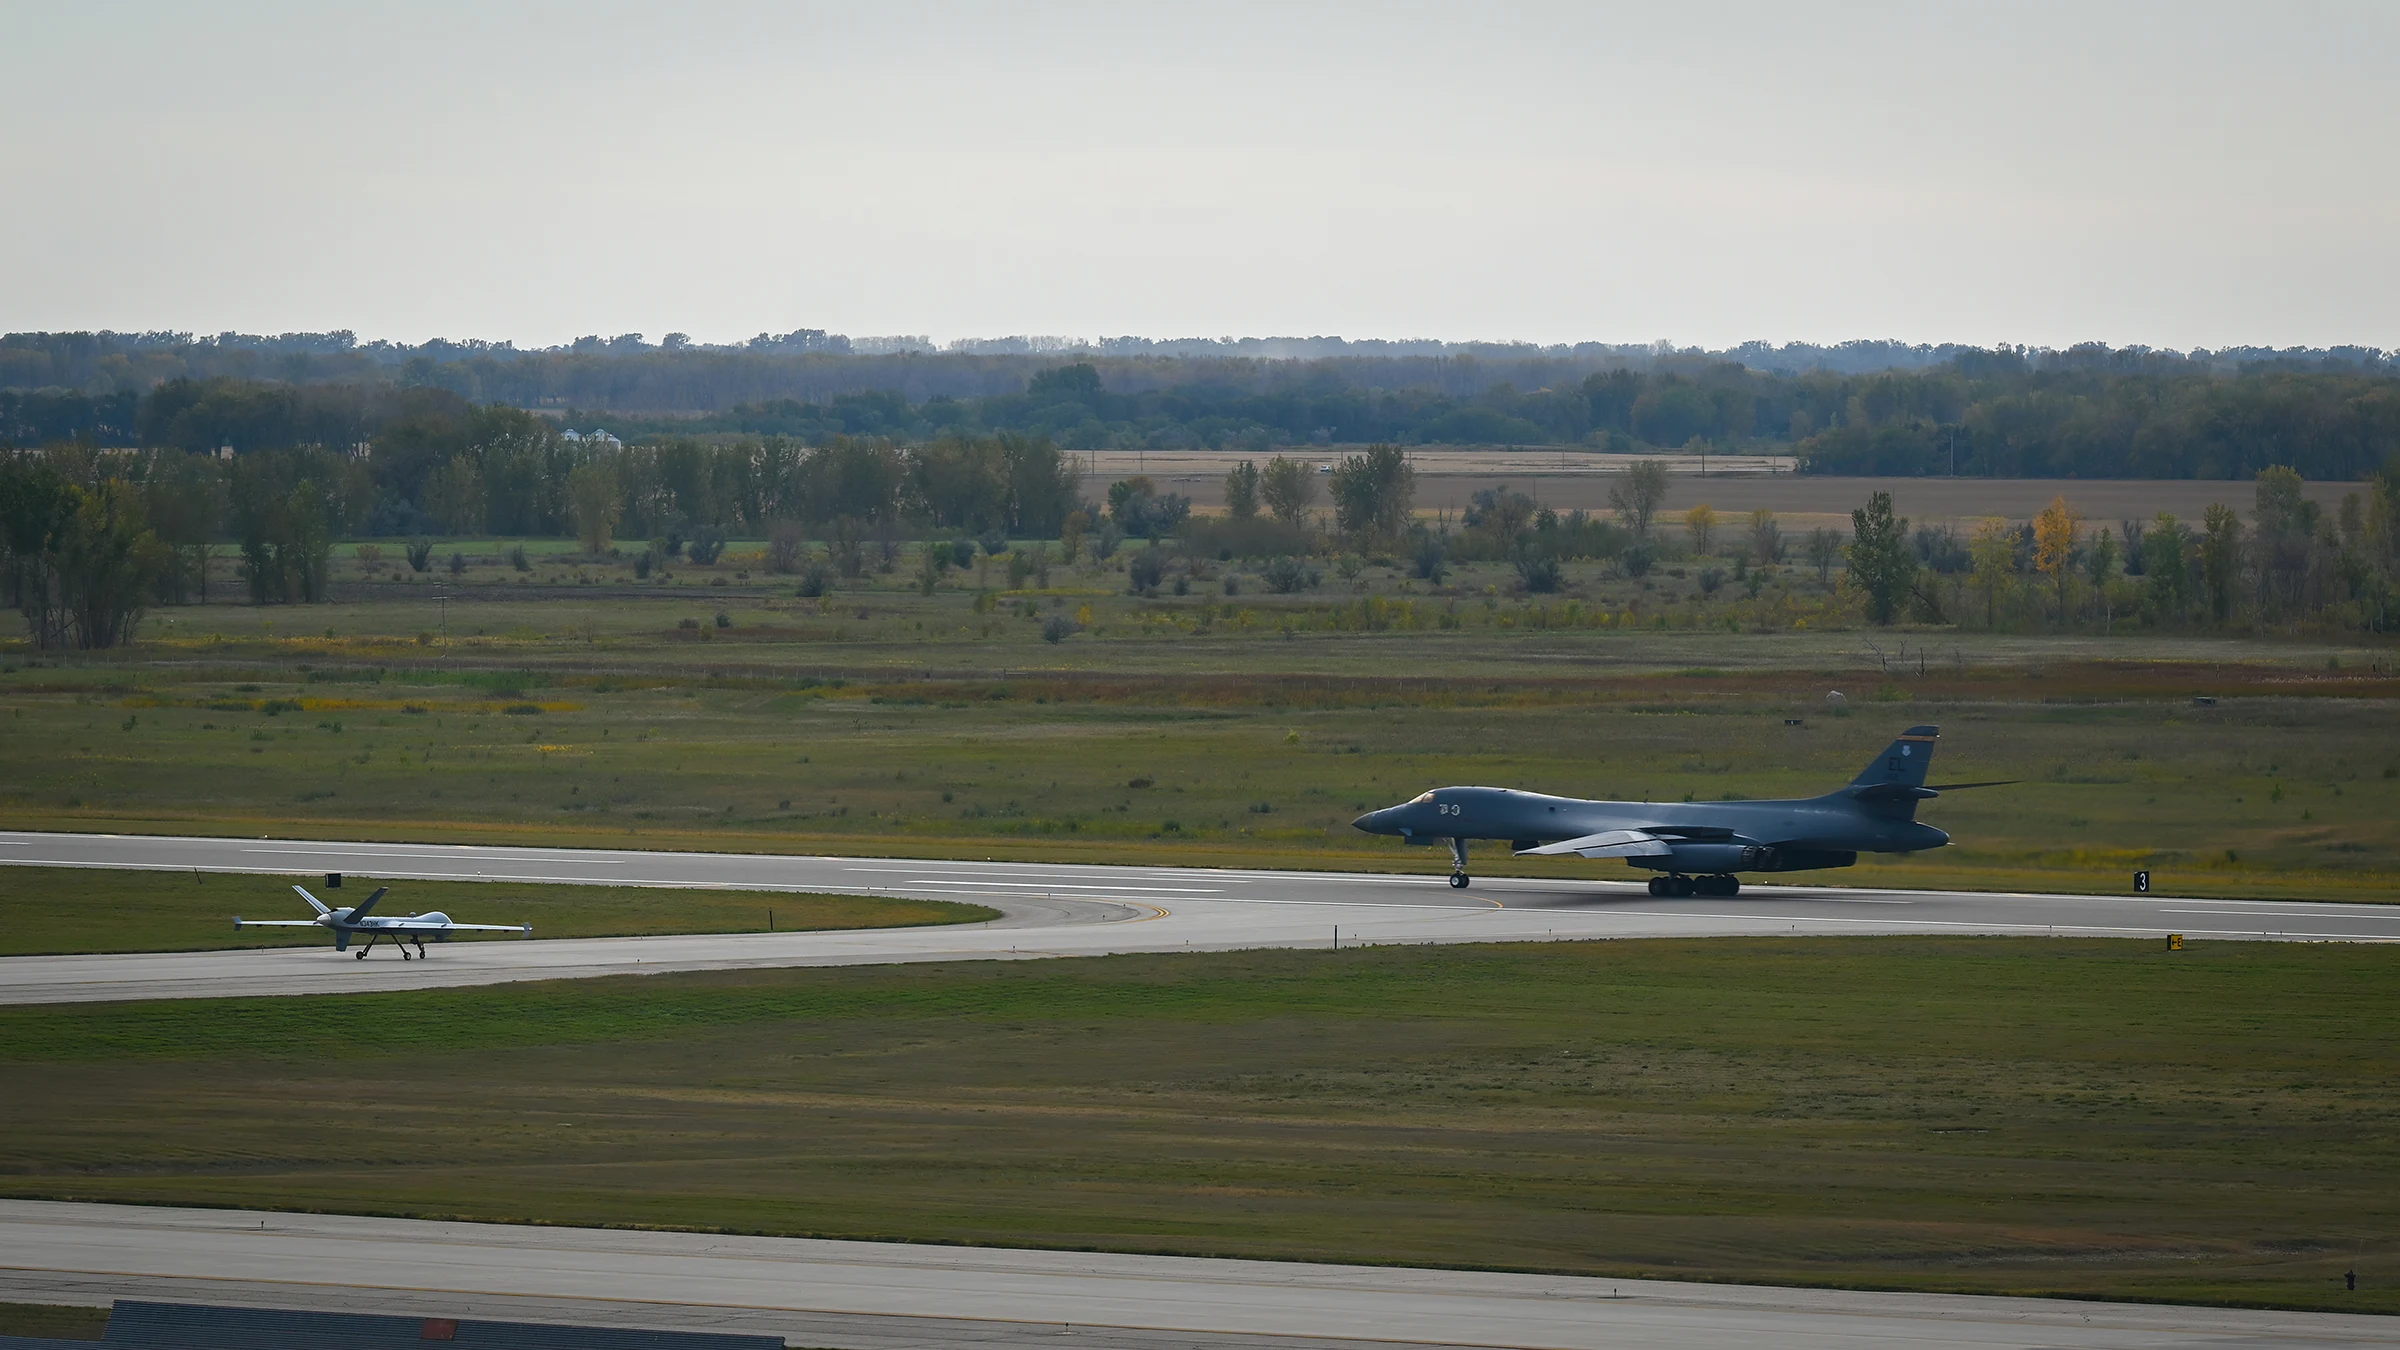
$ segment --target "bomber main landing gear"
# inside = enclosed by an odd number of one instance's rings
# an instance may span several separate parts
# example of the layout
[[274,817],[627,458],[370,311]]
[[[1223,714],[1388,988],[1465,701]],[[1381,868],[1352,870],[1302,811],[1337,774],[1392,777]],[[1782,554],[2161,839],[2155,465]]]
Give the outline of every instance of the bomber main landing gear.
[[1452,838],[1450,842],[1453,859],[1453,872],[1449,879],[1449,883],[1452,888],[1463,889],[1469,885],[1467,842],[1462,838]]
[[1711,875],[1696,878],[1677,874],[1650,878],[1648,885],[1649,893],[1655,897],[1685,898],[1695,895],[1722,897],[1731,897],[1739,894],[1740,883],[1737,877],[1729,874]]

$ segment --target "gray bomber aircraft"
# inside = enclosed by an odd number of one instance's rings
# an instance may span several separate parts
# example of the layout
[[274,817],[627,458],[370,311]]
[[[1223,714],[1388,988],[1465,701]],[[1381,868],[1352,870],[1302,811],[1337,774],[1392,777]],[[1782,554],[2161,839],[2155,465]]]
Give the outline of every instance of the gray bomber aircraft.
[[1447,787],[1428,791],[1410,802],[1361,815],[1353,826],[1368,833],[1399,836],[1411,844],[1449,843],[1453,861],[1452,887],[1468,886],[1468,841],[1507,839],[1518,856],[1576,855],[1588,858],[1624,858],[1629,865],[1662,873],[1648,882],[1651,895],[1737,895],[1740,872],[1781,872],[1852,866],[1860,852],[1910,852],[1945,846],[1950,836],[1913,818],[1917,804],[1946,790],[2005,785],[2000,782],[1925,784],[1939,728],[1919,725],[1900,736],[1847,786],[1818,797],[1792,800],[1653,803],[1585,800],[1491,787]]
[[446,941],[452,932],[479,931],[531,933],[531,925],[496,925],[456,923],[441,911],[401,916],[376,916],[369,913],[390,889],[382,886],[356,907],[329,907],[303,887],[296,884],[291,888],[315,910],[317,917],[303,920],[246,920],[236,915],[233,921],[237,929],[256,926],[317,927],[331,930],[336,952],[347,951],[354,936],[366,934],[368,944],[353,955],[362,961],[380,940],[389,938],[405,959],[410,959],[407,944],[414,943],[419,958],[425,956],[425,941],[429,934],[438,942]]

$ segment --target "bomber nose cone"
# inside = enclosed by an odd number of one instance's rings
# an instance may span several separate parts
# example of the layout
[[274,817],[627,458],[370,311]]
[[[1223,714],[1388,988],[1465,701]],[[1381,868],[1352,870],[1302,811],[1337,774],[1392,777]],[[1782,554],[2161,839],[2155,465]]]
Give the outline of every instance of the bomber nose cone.
[[1388,816],[1389,808],[1364,813],[1353,821],[1353,827],[1363,832],[1374,833],[1382,833],[1389,832],[1382,825],[1383,820]]

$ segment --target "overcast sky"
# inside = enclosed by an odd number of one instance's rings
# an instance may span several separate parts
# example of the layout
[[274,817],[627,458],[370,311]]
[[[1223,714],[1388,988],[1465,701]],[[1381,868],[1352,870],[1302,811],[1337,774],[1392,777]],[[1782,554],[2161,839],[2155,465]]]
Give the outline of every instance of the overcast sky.
[[2400,3],[1723,5],[883,4],[229,4],[0,0],[0,329],[356,330],[363,338],[487,337],[536,344],[634,331],[720,341],[806,326],[864,334],[1268,335],[1729,343],[1874,337],[1986,343],[2400,344]]

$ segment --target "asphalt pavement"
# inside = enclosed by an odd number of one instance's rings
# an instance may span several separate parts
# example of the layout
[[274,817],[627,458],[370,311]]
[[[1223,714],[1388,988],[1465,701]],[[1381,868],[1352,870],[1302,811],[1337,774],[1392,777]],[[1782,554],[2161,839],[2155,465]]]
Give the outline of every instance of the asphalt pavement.
[[792,1344],[862,1350],[914,1347],[1073,1347],[1077,1350],[1367,1350],[1382,1346],[1473,1346],[1581,1350],[1838,1350],[1924,1346],[2130,1350],[2400,1346],[2400,1318],[1999,1297],[1882,1293],[1439,1270],[435,1222],[383,1218],[0,1201],[0,1299],[98,1304],[117,1296],[781,1334]]
[[[404,961],[389,947],[358,961],[324,947],[0,959],[0,1004],[371,991],[675,971],[1343,945],[1786,934],[2054,934],[2151,938],[2400,941],[2400,905],[2200,900],[2157,896],[2052,895],[1747,885],[1739,898],[1655,899],[1630,869],[1595,863],[1592,880],[1493,879],[1452,890],[1439,855],[1415,875],[537,848],[0,832],[0,864],[316,875],[336,870],[364,881],[397,883],[385,910],[407,912],[406,879],[462,879],[494,882],[489,900],[451,906],[461,922],[514,922],[508,898],[516,886],[569,882],[897,895],[975,901],[1003,912],[994,922],[925,928],[567,940],[496,938],[433,946],[429,960]],[[283,888],[263,886],[247,917],[284,917],[298,902]]]

